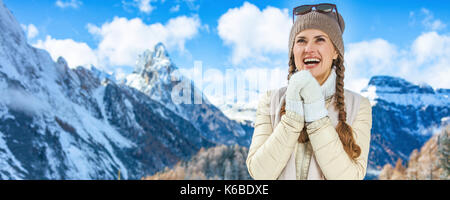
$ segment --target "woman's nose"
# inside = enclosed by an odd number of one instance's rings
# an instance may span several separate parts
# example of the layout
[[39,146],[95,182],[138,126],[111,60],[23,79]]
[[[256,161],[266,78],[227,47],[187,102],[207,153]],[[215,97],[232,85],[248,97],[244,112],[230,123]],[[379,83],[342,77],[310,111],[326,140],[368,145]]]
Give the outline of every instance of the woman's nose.
[[313,52],[315,50],[315,46],[313,42],[308,42],[305,47],[304,51],[306,52],[304,53]]

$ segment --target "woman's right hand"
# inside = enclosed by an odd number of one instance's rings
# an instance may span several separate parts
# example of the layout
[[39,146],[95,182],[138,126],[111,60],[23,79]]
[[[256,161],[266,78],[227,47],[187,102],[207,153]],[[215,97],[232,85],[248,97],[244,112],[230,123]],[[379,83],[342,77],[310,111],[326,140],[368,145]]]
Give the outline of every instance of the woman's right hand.
[[301,89],[307,84],[307,77],[309,72],[305,70],[300,70],[295,73],[290,77],[286,93],[286,106],[285,108],[286,112],[293,112],[298,115],[300,116],[304,116],[303,105],[300,94]]

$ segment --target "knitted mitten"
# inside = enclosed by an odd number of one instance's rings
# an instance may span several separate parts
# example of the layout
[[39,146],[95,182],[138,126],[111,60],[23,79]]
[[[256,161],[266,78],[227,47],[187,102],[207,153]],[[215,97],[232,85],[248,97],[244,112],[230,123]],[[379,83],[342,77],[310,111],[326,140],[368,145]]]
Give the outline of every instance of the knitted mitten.
[[303,87],[300,92],[301,97],[304,103],[304,108],[305,122],[312,122],[316,120],[320,119],[328,115],[328,112],[325,105],[325,100],[322,91],[321,87],[317,81],[308,70],[301,70],[306,72],[303,78],[305,83]]
[[303,70],[302,70],[295,73],[290,77],[288,86],[286,92],[286,105],[285,109],[288,116],[295,116],[294,114],[299,115],[295,118],[303,117],[304,115],[303,107],[303,103],[301,99],[300,92],[307,82],[307,79],[304,77],[307,77],[307,73]]

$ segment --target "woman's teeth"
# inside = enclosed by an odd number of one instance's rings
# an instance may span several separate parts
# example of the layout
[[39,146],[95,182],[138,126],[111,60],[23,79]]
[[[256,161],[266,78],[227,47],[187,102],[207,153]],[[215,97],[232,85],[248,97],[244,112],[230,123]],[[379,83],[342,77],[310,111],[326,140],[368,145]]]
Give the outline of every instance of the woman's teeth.
[[314,67],[318,64],[320,63],[320,59],[314,58],[306,58],[305,60],[304,58],[304,63],[306,66],[307,67]]
[[308,59],[304,59],[305,64],[306,63],[309,62],[320,62],[320,60],[316,58],[306,58]]

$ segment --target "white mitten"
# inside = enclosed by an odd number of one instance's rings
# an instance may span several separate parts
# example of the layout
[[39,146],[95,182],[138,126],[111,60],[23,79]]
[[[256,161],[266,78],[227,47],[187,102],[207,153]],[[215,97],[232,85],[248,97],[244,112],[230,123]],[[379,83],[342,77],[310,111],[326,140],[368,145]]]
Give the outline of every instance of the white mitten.
[[325,100],[322,91],[321,87],[317,81],[308,70],[301,70],[305,71],[306,75],[304,77],[304,81],[306,82],[300,92],[302,98],[304,103],[304,107],[305,119],[306,122],[312,122],[316,120],[320,119],[328,115],[328,112],[325,105]]
[[305,77],[307,77],[307,73],[303,70],[302,70],[295,73],[290,77],[286,93],[286,105],[285,109],[287,113],[292,112],[298,115],[299,116],[303,116],[304,114],[303,107],[303,103],[301,99],[300,92],[307,82]]

